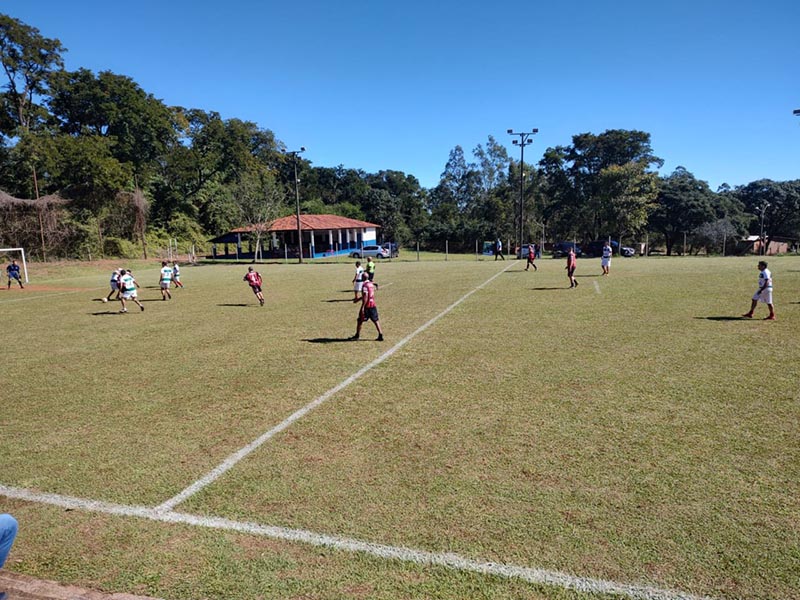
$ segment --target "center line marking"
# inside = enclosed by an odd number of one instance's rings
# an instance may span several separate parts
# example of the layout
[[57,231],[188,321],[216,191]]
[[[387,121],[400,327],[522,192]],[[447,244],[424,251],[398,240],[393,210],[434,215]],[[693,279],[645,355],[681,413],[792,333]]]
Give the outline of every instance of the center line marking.
[[283,421],[263,434],[252,442],[230,455],[221,463],[204,476],[193,483],[175,496],[162,503],[154,510],[161,511],[169,511],[212,483],[267,441],[347,387],[369,371],[389,358],[417,335],[423,332],[441,318],[446,315],[472,295],[490,283],[496,278],[510,268],[514,263],[510,262],[506,267],[472,290],[400,341],[384,353],[335,386],[295,412]]
[[597,294],[601,294],[601,292],[599,284],[595,279],[593,282]]

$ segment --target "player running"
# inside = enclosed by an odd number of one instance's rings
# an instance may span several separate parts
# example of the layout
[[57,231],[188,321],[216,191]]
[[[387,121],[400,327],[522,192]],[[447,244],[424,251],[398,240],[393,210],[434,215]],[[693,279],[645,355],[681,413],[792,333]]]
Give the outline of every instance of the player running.
[[12,288],[11,287],[12,279],[16,281],[19,285],[21,289],[24,289],[24,285],[22,283],[20,275],[20,268],[15,259],[9,264],[6,268],[8,279],[8,289]]
[[262,279],[260,274],[254,270],[252,266],[248,268],[248,273],[243,278],[250,286],[253,292],[258,299],[261,307],[265,302],[262,290]]
[[173,269],[169,267],[167,261],[162,261],[162,267],[160,271],[159,281],[162,298],[165,301],[172,298],[169,289],[171,284],[173,273]]
[[124,269],[118,268],[112,272],[111,277],[109,283],[111,290],[107,297],[104,300],[105,303],[111,300],[111,296],[116,293],[116,300],[119,300],[120,296],[120,276],[124,273]]
[[773,290],[773,282],[770,270],[766,261],[761,261],[758,263],[759,275],[759,288],[752,298],[750,311],[742,315],[744,318],[752,318],[758,302],[760,301],[767,304],[769,311],[769,315],[763,320],[776,320],[775,316],[772,296]]
[[362,276],[362,291],[361,298],[362,304],[360,308],[357,323],[357,329],[355,335],[348,339],[353,340],[359,340],[362,324],[368,320],[372,320],[376,327],[378,334],[376,341],[382,341],[384,340],[379,319],[378,311],[375,300],[375,290],[378,285],[369,280],[368,276],[365,272]]
[[567,261],[566,268],[569,280],[570,280],[570,288],[575,288],[579,285],[574,275],[576,268],[577,264],[576,255],[574,247],[570,247],[569,251],[567,255]]
[[527,247],[528,253],[527,258],[527,262],[525,270],[528,271],[530,267],[533,267],[534,271],[538,270],[535,263],[536,253],[533,244],[528,243]]
[[137,289],[139,285],[132,275],[131,270],[126,270],[121,274],[119,284],[121,292],[120,300],[122,304],[122,309],[118,312],[123,313],[127,313],[126,301],[131,300],[138,305],[141,311],[145,311],[145,307],[141,304],[137,298]]

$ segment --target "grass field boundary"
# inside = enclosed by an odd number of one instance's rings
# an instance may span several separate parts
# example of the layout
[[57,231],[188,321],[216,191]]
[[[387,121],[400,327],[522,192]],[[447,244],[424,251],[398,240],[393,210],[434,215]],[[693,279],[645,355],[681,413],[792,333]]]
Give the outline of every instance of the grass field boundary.
[[311,531],[237,521],[216,517],[156,509],[141,506],[125,505],[48,493],[43,493],[0,485],[0,495],[18,500],[60,507],[66,509],[128,517],[135,517],[164,523],[185,525],[236,532],[284,541],[296,542],[348,552],[359,552],[380,558],[427,566],[437,566],[454,570],[501,577],[508,579],[520,579],[532,584],[549,586],[586,593],[617,595],[637,600],[712,600],[707,596],[701,596],[643,585],[627,584],[601,579],[581,577],[556,571],[474,560],[452,553],[439,553],[373,543],[355,539],[316,533]]
[[96,287],[98,288],[82,289],[55,293],[36,296],[27,296],[20,298],[4,299],[0,299],[0,304],[4,304],[14,302],[18,302],[27,300],[44,299],[71,294],[92,292],[103,289],[102,287]]
[[356,381],[373,368],[379,365],[389,358],[401,348],[419,334],[423,332],[475,293],[490,283],[515,264],[510,262],[506,267],[464,295],[435,316],[398,342],[388,350],[344,380],[289,416],[283,421],[266,432],[247,445],[230,455],[221,463],[205,475],[171,498],[159,505],[156,510],[169,511],[212,483],[267,441]]

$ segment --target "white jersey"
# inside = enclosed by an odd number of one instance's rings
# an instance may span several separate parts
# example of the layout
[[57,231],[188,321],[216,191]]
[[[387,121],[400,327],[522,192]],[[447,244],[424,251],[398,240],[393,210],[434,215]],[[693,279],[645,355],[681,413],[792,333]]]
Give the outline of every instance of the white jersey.
[[769,269],[765,268],[764,270],[759,272],[759,289],[772,289],[773,283],[771,273]]
[[602,252],[602,258],[606,259],[610,259],[612,256],[613,251],[611,247],[609,246],[604,246]]
[[173,269],[168,266],[166,266],[161,269],[161,282],[171,282],[173,274]]
[[113,271],[110,280],[111,283],[118,283],[120,279],[120,275],[119,271]]

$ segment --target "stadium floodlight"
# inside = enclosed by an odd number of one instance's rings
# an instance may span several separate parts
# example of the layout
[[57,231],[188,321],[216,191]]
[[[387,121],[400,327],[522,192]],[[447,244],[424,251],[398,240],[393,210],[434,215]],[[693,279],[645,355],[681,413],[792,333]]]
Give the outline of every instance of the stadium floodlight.
[[17,248],[0,248],[0,254],[11,254],[13,259],[13,254],[11,253],[18,252],[21,254],[21,259],[23,268],[25,284],[29,283],[27,265],[24,248],[19,247]]
[[532,136],[539,132],[538,128],[532,128],[530,132],[515,132],[511,129],[506,130],[509,135],[519,136],[519,140],[513,140],[512,144],[520,147],[521,156],[520,161],[520,184],[517,232],[517,246],[520,251],[520,257],[523,242],[524,228],[524,147],[533,143]]
[[293,157],[294,176],[294,181],[296,200],[296,220],[298,240],[298,247],[299,263],[303,263],[302,233],[302,229],[300,217],[299,188],[299,182],[297,170],[297,158],[298,154],[305,152],[306,148],[302,145],[299,150],[291,151],[285,152]]

